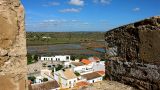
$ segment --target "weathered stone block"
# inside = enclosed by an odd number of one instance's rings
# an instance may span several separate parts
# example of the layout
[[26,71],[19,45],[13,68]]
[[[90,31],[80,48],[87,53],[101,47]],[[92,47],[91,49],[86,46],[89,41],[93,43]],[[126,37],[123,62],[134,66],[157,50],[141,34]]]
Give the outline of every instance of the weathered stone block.
[[[110,60],[110,65],[107,66],[107,68],[111,67],[111,69],[108,76],[112,76],[111,78],[118,81],[131,85],[141,90],[159,90],[160,88],[159,84],[160,80],[160,16],[157,16],[134,23],[117,28],[107,32],[105,36],[106,36],[106,48],[109,49],[106,53],[106,58]],[[115,47],[117,48],[115,51]]]
[[24,25],[24,10],[22,5],[21,5],[19,0],[0,0],[0,90],[27,90],[27,79],[26,75],[27,67],[26,69],[27,64],[26,57],[26,43]]

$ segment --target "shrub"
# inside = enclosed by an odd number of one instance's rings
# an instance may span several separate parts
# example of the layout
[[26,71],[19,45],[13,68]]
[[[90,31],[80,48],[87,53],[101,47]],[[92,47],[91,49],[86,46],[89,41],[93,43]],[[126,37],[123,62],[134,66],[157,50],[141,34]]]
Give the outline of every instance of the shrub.
[[43,81],[44,82],[48,81],[48,78],[44,78]]
[[63,67],[63,65],[58,65],[58,67],[56,67],[56,71],[58,71],[62,69]]
[[76,76],[80,76],[80,73],[79,72],[75,72],[75,74]]
[[28,77],[28,80],[31,80],[33,83],[35,81],[36,77],[32,76]]

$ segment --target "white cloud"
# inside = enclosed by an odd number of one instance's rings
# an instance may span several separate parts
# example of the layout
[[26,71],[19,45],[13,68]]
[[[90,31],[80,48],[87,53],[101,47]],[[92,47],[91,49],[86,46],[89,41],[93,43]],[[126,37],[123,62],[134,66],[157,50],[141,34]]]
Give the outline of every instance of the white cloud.
[[85,25],[89,25],[89,23],[87,22],[85,22],[81,24]]
[[69,13],[67,12],[73,13],[77,13],[81,11],[81,8],[76,9],[78,8],[66,8],[68,9],[59,10],[59,12],[64,13]]
[[84,5],[84,1],[82,0],[70,0],[69,3],[69,4],[79,6],[83,6]]
[[140,9],[140,8],[137,7],[132,10],[136,12],[141,10]]
[[112,0],[93,0],[94,3],[98,3],[105,4],[110,4]]
[[49,3],[42,5],[45,6],[59,6],[61,4],[58,2],[49,2]]

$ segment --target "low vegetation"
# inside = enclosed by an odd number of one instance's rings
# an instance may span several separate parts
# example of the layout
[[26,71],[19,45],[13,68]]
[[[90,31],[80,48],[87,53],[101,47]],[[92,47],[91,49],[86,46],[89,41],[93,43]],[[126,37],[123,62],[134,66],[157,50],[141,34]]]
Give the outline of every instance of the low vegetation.
[[75,73],[76,76],[80,76],[80,73],[76,72]]
[[34,82],[36,78],[35,76],[32,76],[28,77],[28,80],[32,80],[30,81]]
[[63,65],[60,65],[60,64],[56,67],[56,71],[58,71],[62,69],[63,67],[64,69]]
[[48,80],[48,78],[43,78],[43,82],[49,81]]
[[104,40],[104,32],[27,32],[27,45],[38,45],[53,44],[60,44],[71,43],[75,43],[88,42],[95,41]]
[[27,65],[34,63],[38,61],[38,55],[28,54],[27,55]]

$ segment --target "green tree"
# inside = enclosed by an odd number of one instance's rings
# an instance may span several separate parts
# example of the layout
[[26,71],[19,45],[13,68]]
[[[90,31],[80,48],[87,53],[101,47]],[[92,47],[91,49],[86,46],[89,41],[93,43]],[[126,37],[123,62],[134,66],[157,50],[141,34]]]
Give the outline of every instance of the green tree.
[[76,57],[77,56],[71,56],[71,60],[75,61]]
[[48,80],[48,78],[43,78],[43,82],[49,81]]
[[33,60],[31,54],[27,54],[27,64],[32,64],[33,62]]
[[28,77],[28,80],[32,80],[30,81],[34,82],[36,78],[35,76],[32,76]]
[[37,61],[38,61],[38,55],[34,55],[34,60]]
[[56,71],[61,70],[63,67],[64,66],[59,64],[57,68],[56,66]]
[[76,72],[75,73],[76,76],[80,76],[80,73]]
[[45,67],[46,67],[46,63],[42,63],[42,66]]

